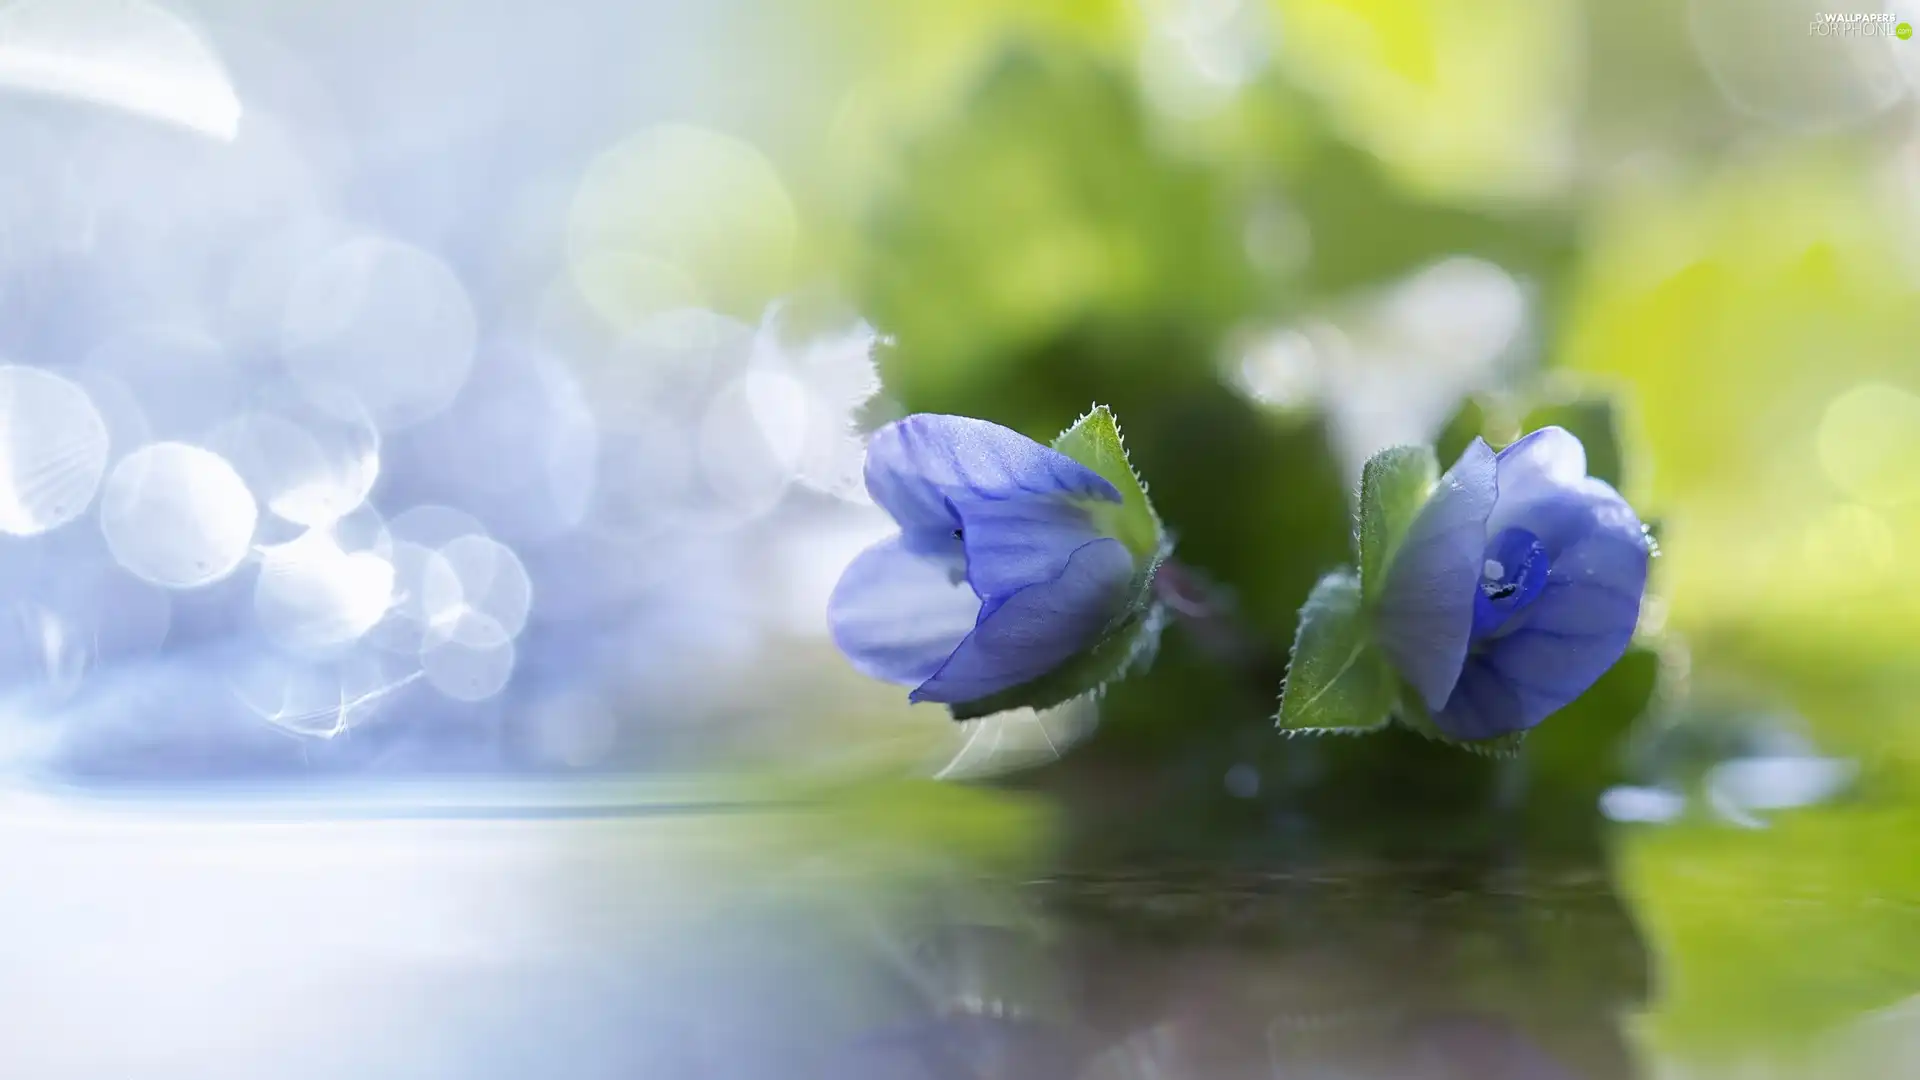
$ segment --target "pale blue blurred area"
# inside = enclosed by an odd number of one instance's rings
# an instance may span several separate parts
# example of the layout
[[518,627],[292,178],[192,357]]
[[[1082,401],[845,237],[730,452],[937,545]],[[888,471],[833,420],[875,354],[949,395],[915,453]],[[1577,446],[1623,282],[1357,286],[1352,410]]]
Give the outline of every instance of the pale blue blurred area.
[[[740,4],[33,1],[0,5],[0,865],[0,1077],[18,1078],[791,1076],[794,1062],[829,1052],[818,1009],[794,1009],[770,989],[831,963],[785,870],[766,876],[768,852],[808,839],[784,810],[733,807],[681,775],[758,755],[784,671],[825,654],[824,597],[840,564],[885,522],[858,498],[851,413],[875,391],[870,330],[838,307],[796,330],[781,305],[789,279],[626,300],[581,272],[607,219],[628,212],[628,177],[679,171],[645,156],[665,121],[676,145],[764,179],[772,170],[734,131],[760,92],[739,62]],[[784,190],[764,198],[777,244]],[[723,254],[740,247],[711,205]]]
[[[0,909],[17,932],[0,933],[0,1069],[36,1080],[107,1077],[256,1078],[695,1080],[1136,1080],[1149,1077],[1326,1076],[1540,1080],[1627,1075],[1618,1051],[1597,1034],[1632,991],[1632,933],[1599,880],[1502,875],[1500,889],[1524,891],[1530,904],[1492,903],[1452,875],[1378,868],[1352,876],[1150,869],[1016,881],[989,877],[951,846],[964,822],[907,835],[820,804],[725,795],[691,780],[647,789],[574,781],[564,785],[411,784],[157,800],[119,795],[8,796],[0,805],[0,861],[17,871],[0,880]],[[1561,993],[1543,1025],[1505,1018],[1533,985],[1538,958],[1515,944],[1551,945],[1563,956],[1572,940],[1595,987]],[[1446,963],[1410,963],[1407,958],[1470,949],[1483,992],[1463,996]],[[977,819],[987,804],[964,797],[950,808]]]
[[[775,302],[790,279],[763,277],[740,291],[704,278],[649,190],[701,162],[762,189],[713,193],[762,206],[773,266],[792,260],[789,196],[759,150],[723,132],[766,104],[739,44],[756,33],[737,4],[200,3],[36,0],[0,10],[0,517],[0,771],[45,779],[197,783],[260,776],[630,770],[712,757],[697,721],[729,704],[716,679],[753,670],[781,634],[819,640],[793,582],[829,574],[866,531],[850,419],[875,388],[866,328],[844,311],[794,331]],[[672,288],[632,301],[598,285],[599,238],[622,229]],[[707,247],[741,251],[723,206]],[[779,538],[805,553],[797,572]]]
[[99,803],[72,796],[49,803],[8,799],[0,856],[32,877],[0,884],[0,906],[10,927],[37,926],[33,933],[0,933],[0,1071],[37,1080],[108,1076],[290,1078],[791,1076],[825,1051],[822,1008],[778,995],[771,980],[795,978],[830,961],[821,937],[800,913],[805,898],[784,887],[778,908],[764,905],[767,880],[738,873],[780,821],[764,812],[744,831],[680,805],[596,815],[590,796],[530,807],[497,790],[476,800],[416,787],[398,804],[344,789],[309,802]]

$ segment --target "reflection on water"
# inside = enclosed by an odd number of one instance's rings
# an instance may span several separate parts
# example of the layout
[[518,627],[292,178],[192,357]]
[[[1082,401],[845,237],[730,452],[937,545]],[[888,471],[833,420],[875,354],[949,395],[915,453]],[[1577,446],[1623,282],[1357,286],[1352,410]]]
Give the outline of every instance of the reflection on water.
[[684,780],[641,786],[445,786],[187,802],[175,796],[7,796],[0,823],[0,1074],[50,1080],[99,1077],[712,1078],[730,1080],[1232,1080],[1612,1080],[1616,1078],[1901,1076],[1920,1037],[1910,946],[1920,928],[1904,864],[1868,859],[1908,821],[1872,807],[1798,811],[1759,831],[1711,820],[1615,833],[1613,858],[1527,856],[1502,844],[1419,859],[1280,855],[1113,861],[1079,855],[1054,801],[945,784],[903,783],[832,789]]
[[1031,841],[1047,833],[1042,808],[964,789],[915,786],[831,799],[739,800],[690,786],[643,801],[573,790],[563,802],[405,792],[380,805],[345,796],[250,803],[12,801],[0,836],[2,934],[0,1060],[9,1076],[183,1076],[911,1078],[1382,1077],[1601,1078],[1633,1076],[1617,1017],[1644,999],[1644,960],[1632,924],[1595,870],[1483,872],[1462,867],[1217,871],[1194,866],[1053,875],[1036,872]]

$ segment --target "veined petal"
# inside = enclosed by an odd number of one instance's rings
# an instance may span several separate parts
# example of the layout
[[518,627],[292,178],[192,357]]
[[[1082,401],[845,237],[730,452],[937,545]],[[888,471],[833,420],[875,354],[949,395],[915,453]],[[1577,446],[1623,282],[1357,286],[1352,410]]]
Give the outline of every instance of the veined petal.
[[956,506],[962,524],[968,581],[983,600],[992,600],[1026,587],[1058,578],[1075,552],[1100,536],[1085,508],[1070,500],[1037,498],[974,502]]
[[1582,542],[1596,530],[1606,530],[1645,547],[1641,523],[1629,504],[1606,482],[1596,478],[1580,477],[1562,486],[1541,492],[1529,502],[1509,508],[1504,489],[1492,519],[1504,526],[1510,523],[1533,533],[1553,559]]
[[974,503],[1039,498],[1089,498],[1118,503],[1122,498],[1113,485],[1089,468],[1010,429],[978,419],[936,414],[916,414],[887,425],[875,433],[868,447],[864,478],[870,495],[909,532],[950,531],[960,526],[953,509]]
[[927,553],[909,547],[898,534],[863,550],[847,567],[828,601],[828,622],[834,642],[860,672],[871,677],[910,686],[919,684],[934,674],[975,627],[982,603],[963,577],[963,559],[958,541],[951,541],[944,551]]
[[[1522,520],[1538,503],[1554,498],[1567,489],[1577,487],[1586,480],[1586,454],[1579,439],[1564,429],[1555,425],[1533,431],[1500,451],[1497,458],[1498,501],[1488,521],[1489,536],[1514,526],[1526,527]],[[1541,537],[1550,554],[1560,547],[1537,529],[1529,529]]]
[[1432,713],[1435,725],[1445,734],[1456,739],[1473,741],[1493,738],[1535,725],[1539,720],[1528,721],[1526,705],[1513,685],[1494,669],[1483,652],[1468,657],[1445,707]]
[[910,695],[913,701],[960,702],[972,701],[1038,678],[1095,641],[1098,634],[1126,609],[1134,570],[1133,557],[1119,540],[1104,538],[1089,542],[1073,552],[1057,578],[1020,589],[990,609],[942,667]]
[[1377,607],[1377,637],[1389,660],[1432,710],[1441,708],[1453,690],[1466,657],[1487,536],[1487,523],[1498,496],[1495,455],[1483,440],[1475,439],[1438,485],[1409,528],[1388,570]]
[[[1435,713],[1435,723],[1452,736],[1470,739],[1486,738],[1532,727],[1585,692],[1625,653],[1636,627],[1647,578],[1649,553],[1637,519],[1617,495],[1585,501],[1585,535],[1555,556],[1545,588],[1501,634],[1481,643],[1445,708]],[[1581,531],[1572,524],[1575,512],[1567,498],[1545,500],[1555,508],[1555,518],[1568,533]]]

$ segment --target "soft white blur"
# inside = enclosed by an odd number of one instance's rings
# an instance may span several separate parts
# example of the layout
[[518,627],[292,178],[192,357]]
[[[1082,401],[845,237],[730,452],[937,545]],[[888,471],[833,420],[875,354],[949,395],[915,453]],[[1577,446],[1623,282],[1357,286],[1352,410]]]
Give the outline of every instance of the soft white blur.
[[[134,0],[28,0],[0,8],[0,581],[0,777],[197,784],[362,774],[632,771],[869,752],[937,772],[973,735],[853,675],[826,643],[823,598],[833,575],[886,520],[865,498],[856,422],[878,393],[874,334],[802,264],[800,178],[763,121],[741,117],[675,57],[746,57],[737,20],[665,6],[261,5]],[[853,703],[817,732],[778,723],[761,703],[845,699]]]
[[141,0],[23,0],[0,11],[0,84],[23,91],[84,99],[150,116],[220,139],[233,139],[243,110],[216,55],[178,14]]
[[[0,1075],[39,1080],[140,1076],[163,1080],[506,1078],[680,1076],[702,1061],[740,1077],[773,1077],[826,1034],[753,996],[754,983],[806,954],[806,924],[761,928],[745,903],[771,884],[764,867],[782,826],[775,818],[676,811],[691,792],[654,792],[662,807],[634,806],[636,794],[588,787],[568,793],[409,786],[381,793],[348,787],[292,798],[170,799],[8,796],[0,804],[0,985]],[[749,951],[735,950],[709,931],[722,918]],[[793,904],[806,899],[784,868],[777,888]]]
[[1368,456],[1390,445],[1431,441],[1464,396],[1496,386],[1527,357],[1530,302],[1527,289],[1499,266],[1474,258],[1457,255],[1423,268],[1374,295],[1362,297],[1325,316],[1253,336],[1230,374],[1238,386],[1255,400],[1285,408],[1325,407],[1343,460],[1355,476]]

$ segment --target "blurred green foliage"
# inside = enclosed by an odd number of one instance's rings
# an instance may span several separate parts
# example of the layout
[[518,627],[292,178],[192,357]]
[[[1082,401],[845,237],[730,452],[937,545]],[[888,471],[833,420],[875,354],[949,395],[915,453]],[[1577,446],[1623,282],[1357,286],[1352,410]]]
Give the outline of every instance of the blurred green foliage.
[[[1661,994],[1646,1022],[1650,1047],[1697,1047],[1806,1032],[1912,994],[1913,891],[1901,845],[1920,780],[1920,364],[1911,151],[1903,125],[1846,116],[1814,136],[1742,111],[1699,53],[1698,6],[1635,0],[1268,0],[1235,35],[1264,35],[1267,64],[1197,113],[1167,100],[1145,60],[1169,41],[1171,1],[910,5],[823,0],[805,7],[835,41],[823,160],[793,167],[812,234],[844,291],[892,340],[881,359],[893,408],[983,415],[1043,439],[1097,400],[1124,417],[1132,460],[1219,618],[1170,629],[1154,668],[1109,690],[1095,739],[1055,767],[1008,782],[1060,797],[1066,861],[1094,867],[1169,851],[1224,860],[1315,859],[1356,852],[1399,858],[1595,857],[1606,835],[1595,804],[1609,785],[1697,773],[1721,757],[1753,751],[1703,716],[1794,715],[1819,750],[1860,760],[1864,803],[1790,813],[1753,833],[1696,822],[1618,836],[1621,888],[1656,945]],[[1661,535],[1643,641],[1587,695],[1540,726],[1516,762],[1488,762],[1394,729],[1365,739],[1282,740],[1271,725],[1298,609],[1323,572],[1356,560],[1350,524],[1358,464],[1333,448],[1368,399],[1320,412],[1341,385],[1387,396],[1425,361],[1351,380],[1365,361],[1323,326],[1445,257],[1497,265],[1527,297],[1519,339],[1439,408],[1431,431],[1443,469],[1475,435],[1498,445],[1549,422],[1581,435],[1592,472],[1617,484]],[[1297,392],[1250,393],[1239,377],[1251,341],[1302,327],[1316,346]],[[1643,714],[1694,734],[1634,742]]]
[[1781,814],[1766,829],[1746,830],[1708,822],[1633,831],[1623,838],[1617,865],[1624,888],[1636,899],[1641,925],[1660,964],[1659,991],[1642,1032],[1653,1048],[1674,1058],[1724,1062],[1805,1050],[1814,1040],[1875,1010],[1899,1004],[1920,990],[1920,922],[1912,914],[1920,900],[1920,873],[1909,853],[1919,819],[1911,806],[1860,803]]
[[[1249,306],[1251,285],[1230,205],[1214,175],[1156,151],[1132,88],[1105,64],[1077,53],[1018,49],[1002,54],[969,93],[958,116],[907,143],[893,188],[876,202],[858,275],[867,312],[898,339],[885,368],[889,389],[911,408],[934,399],[982,411],[998,405],[1035,345],[1057,340],[1083,324],[1100,328],[1103,348],[1088,357],[1111,382],[1190,364],[1199,380],[1210,376],[1207,343]],[[1171,349],[1154,329],[1180,327],[1200,340],[1186,350]]]
[[1843,145],[1771,154],[1697,179],[1636,185],[1596,208],[1593,246],[1561,351],[1569,365],[1618,380],[1631,394],[1645,434],[1652,510],[1665,518],[1663,574],[1672,626],[1689,633],[1695,664],[1724,679],[1750,679],[1807,716],[1827,746],[1911,771],[1920,747],[1920,563],[1901,555],[1920,545],[1920,506],[1911,483],[1891,490],[1877,477],[1920,474],[1920,419],[1895,420],[1920,391],[1911,345],[1917,330],[1910,259],[1869,155]]
[[1553,193],[1569,176],[1573,118],[1570,106],[1578,90],[1579,10],[1569,0],[1270,0],[1280,29],[1281,59],[1290,78],[1324,102],[1337,131],[1386,162],[1407,186],[1444,198],[1485,201],[1501,198],[1537,198]]
[[1468,396],[1441,429],[1434,442],[1441,462],[1453,463],[1474,437],[1484,438],[1497,450],[1525,433],[1549,426],[1563,427],[1580,439],[1586,454],[1588,475],[1605,480],[1630,497],[1636,493],[1628,484],[1627,449],[1629,442],[1623,430],[1624,404],[1617,394],[1592,387],[1583,390],[1578,380],[1562,377],[1538,380],[1528,387]]
[[[1502,266],[1554,302],[1577,255],[1573,213],[1549,199],[1462,198],[1461,175],[1415,184],[1398,161],[1350,140],[1321,89],[1278,78],[1254,83],[1227,116],[1182,135],[1155,111],[1124,64],[1089,36],[1046,32],[987,55],[943,109],[925,109],[876,177],[847,272],[857,303],[891,339],[882,356],[883,382],[900,410],[979,414],[1041,438],[1097,400],[1125,417],[1129,451],[1175,539],[1181,563],[1218,585],[1231,606],[1232,663],[1221,663],[1220,648],[1175,628],[1153,667],[1108,689],[1096,738],[1061,766],[1066,773],[1148,762],[1204,817],[1221,813],[1221,776],[1238,761],[1263,770],[1269,799],[1372,789],[1371,777],[1445,770],[1446,780],[1400,784],[1394,795],[1470,824],[1508,782],[1488,763],[1450,759],[1398,738],[1330,748],[1273,738],[1277,691],[1302,601],[1323,571],[1354,561],[1351,480],[1319,415],[1255,402],[1224,376],[1244,331],[1395,280],[1441,258],[1469,253]],[[1596,463],[1611,474],[1619,457],[1606,403],[1543,396],[1554,417],[1593,439]],[[1258,222],[1275,208],[1307,238],[1304,258],[1263,259]],[[1644,708],[1647,694],[1595,698],[1621,713],[1613,735]],[[1591,805],[1560,823],[1592,836]],[[1039,782],[1073,789],[1073,776]],[[1455,39],[1408,48],[1457,48]]]
[[1224,186],[1199,166],[1170,157],[1154,146],[1138,99],[1119,74],[1090,57],[1015,50],[994,63],[950,122],[932,128],[904,151],[903,179],[875,205],[860,280],[870,315],[896,342],[883,356],[883,380],[904,409],[983,415],[1040,437],[1098,400],[1125,418],[1129,452],[1173,530],[1183,560],[1239,587],[1247,616],[1280,641],[1290,633],[1293,615],[1318,569],[1337,561],[1346,545],[1345,492],[1324,440],[1312,422],[1267,414],[1220,382],[1217,351],[1237,320],[1256,307],[1252,278]]

